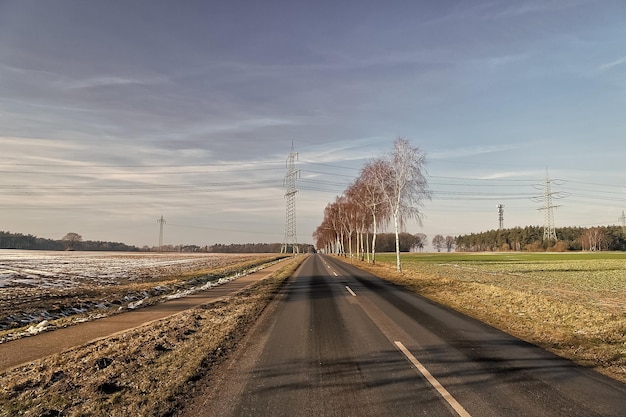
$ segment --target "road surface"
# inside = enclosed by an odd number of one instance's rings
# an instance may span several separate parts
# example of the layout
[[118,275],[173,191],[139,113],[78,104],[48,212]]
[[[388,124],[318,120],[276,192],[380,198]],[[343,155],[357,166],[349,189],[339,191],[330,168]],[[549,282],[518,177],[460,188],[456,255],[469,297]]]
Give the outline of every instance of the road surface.
[[467,317],[442,307],[328,256],[313,255],[303,263],[271,310],[257,325],[243,347],[223,371],[219,373],[181,415],[189,416],[418,416],[626,416],[626,385],[581,367]]

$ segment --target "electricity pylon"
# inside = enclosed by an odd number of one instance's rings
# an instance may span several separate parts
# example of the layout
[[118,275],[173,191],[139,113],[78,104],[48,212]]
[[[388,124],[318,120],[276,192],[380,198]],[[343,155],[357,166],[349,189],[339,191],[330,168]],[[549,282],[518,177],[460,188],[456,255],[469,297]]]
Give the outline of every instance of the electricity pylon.
[[498,208],[499,220],[499,230],[502,230],[504,227],[504,207],[506,207],[502,204],[500,204],[496,207]]
[[163,215],[161,215],[160,219],[157,219],[157,221],[160,225],[159,242],[159,252],[162,252],[163,240],[163,226],[166,222],[163,217]]
[[533,200],[537,202],[543,202],[543,206],[537,210],[544,210],[544,228],[543,241],[557,241],[554,220],[554,214],[553,209],[559,207],[553,204],[553,199],[558,199],[566,197],[566,194],[559,192],[553,192],[551,189],[551,183],[562,182],[561,180],[550,179],[547,166],[546,168],[546,177],[542,186],[544,191],[543,196],[534,197]]
[[622,211],[622,215],[621,216],[618,220],[622,221],[621,222],[622,228],[623,237],[624,235],[626,238],[626,215],[624,211]]
[[293,141],[292,146],[286,162],[287,172],[284,179],[284,185],[286,188],[285,197],[287,201],[286,204],[286,218],[284,239],[281,249],[281,253],[288,253],[289,247],[291,245],[292,253],[294,254],[298,253],[296,230],[296,212],[295,197],[297,192],[296,185],[296,180],[300,172],[295,167],[295,163],[299,154],[294,150]]

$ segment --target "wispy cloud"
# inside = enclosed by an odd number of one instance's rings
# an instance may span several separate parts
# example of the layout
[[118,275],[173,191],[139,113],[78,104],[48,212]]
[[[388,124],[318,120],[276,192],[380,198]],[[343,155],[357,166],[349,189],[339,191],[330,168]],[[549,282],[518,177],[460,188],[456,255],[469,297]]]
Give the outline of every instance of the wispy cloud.
[[491,57],[486,59],[486,62],[489,68],[494,69],[505,66],[510,65],[519,64],[519,63],[528,59],[530,55],[527,52],[522,54],[513,54],[497,56]]
[[532,1],[518,2],[486,1],[484,2],[464,2],[458,7],[454,8],[446,14],[438,18],[432,19],[429,22],[435,24],[448,21],[466,21],[469,19],[488,20],[507,19],[523,17],[529,15],[560,11],[577,7],[581,5],[589,2],[589,0],[530,0]]
[[604,71],[610,70],[615,67],[620,66],[624,64],[626,64],[626,57],[623,57],[608,63],[599,66],[597,70]]
[[166,140],[205,137],[208,135],[216,135],[228,133],[234,133],[251,132],[259,129],[275,127],[280,127],[297,125],[298,121],[285,118],[259,117],[246,117],[242,115],[241,118],[233,118],[230,120],[205,121],[184,126],[175,132],[168,132],[164,134],[158,135],[159,139]]
[[315,161],[319,163],[340,163],[344,165],[349,162],[366,161],[370,159],[382,156],[385,150],[380,144],[388,143],[387,150],[392,150],[392,137],[366,137],[362,138],[349,140],[331,140],[330,142],[326,140],[319,144],[307,144],[301,156],[304,160]]
[[[558,11],[575,7],[585,2],[586,0],[575,1],[569,0],[542,0],[534,2],[515,2],[511,5],[507,5],[501,9],[489,14],[489,17],[494,18],[504,18],[522,16],[530,14],[534,14]],[[501,5],[500,1],[493,4]]]
[[508,151],[521,148],[519,144],[503,144],[501,145],[496,145],[480,146],[450,149],[429,153],[429,157],[433,159],[442,160],[456,158],[465,158],[480,155],[502,152]]
[[76,80],[65,80],[61,82],[61,86],[72,89],[93,88],[126,85],[149,85],[158,84],[168,81],[162,77],[150,77],[140,78],[130,77],[110,76],[107,75],[92,77]]
[[489,180],[499,179],[529,177],[537,177],[537,171],[504,171],[502,172],[497,172],[481,176],[480,175],[480,179]]

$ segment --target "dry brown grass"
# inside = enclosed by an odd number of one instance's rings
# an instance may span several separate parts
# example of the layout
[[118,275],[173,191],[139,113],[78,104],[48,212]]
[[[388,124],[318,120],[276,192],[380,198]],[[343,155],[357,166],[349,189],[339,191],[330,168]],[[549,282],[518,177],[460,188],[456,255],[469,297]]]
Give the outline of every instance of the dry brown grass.
[[406,287],[433,300],[471,316],[511,334],[596,370],[622,382],[626,382],[626,305],[623,285],[624,275],[623,260],[607,269],[615,270],[619,275],[596,285],[591,284],[596,267],[578,270],[558,270],[552,275],[549,267],[544,271],[512,272],[491,264],[483,265],[461,266],[457,263],[435,262],[404,262],[403,273],[396,273],[394,264],[388,263],[384,260],[374,265],[360,262],[356,265],[378,276]]
[[297,257],[286,261],[284,266],[275,274],[225,301],[213,303],[177,314],[166,319],[16,368],[0,374],[0,416],[170,416],[179,405],[180,397],[199,379],[209,372],[215,363],[223,359],[267,305],[282,284],[293,272],[305,257]]

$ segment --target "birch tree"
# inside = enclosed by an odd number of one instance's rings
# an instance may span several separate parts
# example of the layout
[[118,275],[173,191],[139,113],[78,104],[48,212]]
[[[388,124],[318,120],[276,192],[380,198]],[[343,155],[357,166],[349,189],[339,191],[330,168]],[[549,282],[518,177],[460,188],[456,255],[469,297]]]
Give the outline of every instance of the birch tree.
[[357,257],[362,260],[364,256],[364,235],[369,228],[371,223],[371,217],[369,214],[369,209],[366,198],[367,194],[366,189],[360,176],[348,188],[345,193],[346,196],[351,205],[352,215],[356,224],[357,241],[356,246]]
[[412,146],[408,140],[399,137],[394,142],[393,152],[387,155],[380,160],[384,167],[377,175],[377,182],[380,190],[389,209],[393,221],[396,240],[396,261],[397,271],[401,272],[400,250],[399,237],[400,228],[408,219],[415,219],[421,226],[422,216],[421,209],[426,199],[430,199],[425,169],[426,158],[424,153],[417,146]]
[[385,222],[389,215],[389,207],[379,184],[378,178],[388,176],[388,167],[384,160],[378,159],[368,162],[362,169],[359,177],[356,182],[358,191],[359,198],[363,205],[368,211],[371,216],[372,234],[371,247],[372,261],[375,265],[376,257],[376,241],[378,230],[378,226]]

